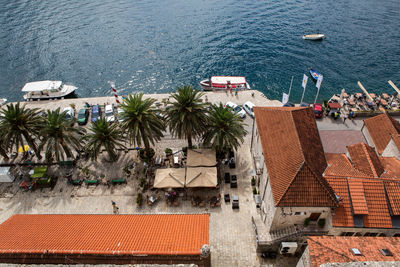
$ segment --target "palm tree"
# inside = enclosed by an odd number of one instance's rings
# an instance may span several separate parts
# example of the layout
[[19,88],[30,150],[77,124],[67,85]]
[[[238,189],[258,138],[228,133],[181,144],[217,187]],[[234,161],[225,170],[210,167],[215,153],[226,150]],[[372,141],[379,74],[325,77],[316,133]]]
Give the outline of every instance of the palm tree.
[[197,90],[194,90],[192,86],[183,86],[185,87],[178,88],[176,93],[170,94],[175,101],[168,103],[172,105],[166,110],[166,118],[171,134],[180,138],[187,138],[188,142],[188,147],[192,149],[192,138],[195,138],[199,136],[203,133],[206,126],[207,116],[207,104],[202,102],[201,97],[205,94]]
[[233,113],[231,109],[224,107],[221,103],[218,105],[213,105],[211,109],[207,128],[203,137],[204,143],[207,145],[212,145],[212,147],[216,149],[217,155],[221,155],[231,149],[236,149],[244,142],[244,138],[247,132],[244,128],[244,123],[238,114]]
[[92,123],[90,129],[91,133],[89,133],[84,137],[88,141],[86,150],[88,151],[92,159],[96,160],[103,147],[106,151],[111,161],[116,161],[117,157],[117,153],[116,152],[117,148],[126,148],[122,143],[124,141],[122,131],[117,123],[111,124],[107,122],[105,118],[101,118],[101,119],[97,121]]
[[156,99],[152,98],[142,99],[144,93],[137,93],[133,95],[129,95],[121,106],[123,111],[121,115],[122,125],[122,129],[127,132],[131,143],[137,144],[139,146],[144,145],[147,154],[150,150],[150,144],[154,144],[155,141],[161,140],[165,127],[159,110],[152,106],[155,103]]
[[3,136],[0,136],[0,155],[3,156],[6,161],[10,160],[9,159],[9,155],[8,157],[7,151],[4,147],[4,143]]
[[8,150],[12,150],[14,146],[17,153],[20,146],[24,147],[25,142],[33,149],[39,159],[41,159],[41,157],[34,138],[38,138],[40,130],[43,124],[43,120],[39,113],[40,112],[38,108],[30,109],[25,107],[25,105],[21,106],[19,102],[16,104],[10,104],[0,111],[0,130],[3,136],[4,143],[4,147]]
[[71,126],[71,121],[67,117],[66,112],[60,112],[60,108],[55,109],[57,110],[51,111],[47,111],[47,120],[45,120],[43,127],[40,131],[42,138],[41,142],[39,146],[39,151],[45,150],[45,157],[48,162],[51,162],[54,156],[57,161],[65,160],[64,154],[68,158],[73,158],[72,149],[79,151],[82,147],[82,138],[81,138],[85,131],[82,129]]

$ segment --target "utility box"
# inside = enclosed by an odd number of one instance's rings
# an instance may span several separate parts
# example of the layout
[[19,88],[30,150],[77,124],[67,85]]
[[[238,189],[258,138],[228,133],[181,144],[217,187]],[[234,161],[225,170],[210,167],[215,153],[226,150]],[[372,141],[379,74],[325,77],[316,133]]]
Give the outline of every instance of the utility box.
[[13,182],[15,178],[10,174],[10,167],[0,167],[0,182],[4,183],[5,182]]
[[296,251],[298,246],[296,242],[282,242],[279,249],[280,253],[285,255],[286,254],[294,254]]

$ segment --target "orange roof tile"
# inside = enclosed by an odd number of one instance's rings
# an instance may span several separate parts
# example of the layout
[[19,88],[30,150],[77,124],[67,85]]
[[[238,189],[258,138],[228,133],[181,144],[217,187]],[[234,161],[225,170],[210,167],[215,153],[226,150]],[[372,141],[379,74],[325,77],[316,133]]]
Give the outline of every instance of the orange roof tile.
[[[316,267],[326,263],[331,263],[360,262],[371,261],[375,262],[380,261],[400,261],[400,238],[394,237],[357,237],[335,236],[313,236],[307,238],[308,245],[312,266]],[[389,249],[393,256],[384,256],[379,249]],[[354,255],[350,249],[357,248],[363,254],[359,256]]]
[[370,146],[363,143],[352,145],[347,147],[350,155],[351,160],[353,163],[356,169],[370,176],[375,177],[379,177],[384,171],[383,166],[378,157],[374,149]]
[[339,207],[335,209],[333,215],[332,214],[333,225],[339,227],[350,227],[354,226],[354,221],[353,216],[351,210],[351,206],[348,187],[346,178],[328,177],[327,180],[334,190],[337,196],[340,198]]
[[[265,161],[269,174],[274,201],[276,206],[283,206],[287,205],[294,206],[298,205],[309,206],[317,206],[332,207],[337,205],[333,190],[321,175],[327,166],[313,112],[311,108],[289,108],[255,107],[254,109],[258,130],[263,148]],[[313,187],[312,191],[305,190],[304,185],[304,180],[312,181]]]
[[368,210],[367,203],[365,198],[364,191],[363,183],[361,179],[349,179],[348,182],[349,190],[353,209],[353,213],[357,215],[364,215],[368,214]]
[[382,154],[384,150],[388,144],[391,138],[391,135],[396,135],[400,134],[400,123],[396,120],[392,118],[389,114],[386,113],[364,120],[365,126],[366,126],[371,137],[377,149],[379,154]]
[[199,255],[201,247],[205,244],[209,244],[209,214],[194,214],[186,215],[168,214],[156,215],[15,215],[0,225],[0,253],[29,253],[84,254],[99,254],[103,255],[126,254],[177,255]]
[[384,184],[388,197],[392,214],[395,215],[400,215],[400,183],[397,181],[385,181]]
[[348,157],[344,154],[339,154],[327,153],[326,156],[327,162],[329,166],[328,167],[325,171],[324,174],[325,177],[331,176],[350,177],[370,177],[364,173],[360,172],[359,170],[355,169]]
[[400,180],[400,160],[394,157],[380,157],[380,160],[383,166],[385,171],[381,176],[381,178],[388,178],[398,180]]

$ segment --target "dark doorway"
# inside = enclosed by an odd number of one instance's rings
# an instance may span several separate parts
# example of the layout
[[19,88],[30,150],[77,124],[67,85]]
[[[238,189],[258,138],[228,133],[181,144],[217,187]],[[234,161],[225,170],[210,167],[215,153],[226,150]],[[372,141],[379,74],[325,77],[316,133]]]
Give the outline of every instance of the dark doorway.
[[310,221],[317,221],[321,214],[322,213],[311,213],[310,218],[309,216]]

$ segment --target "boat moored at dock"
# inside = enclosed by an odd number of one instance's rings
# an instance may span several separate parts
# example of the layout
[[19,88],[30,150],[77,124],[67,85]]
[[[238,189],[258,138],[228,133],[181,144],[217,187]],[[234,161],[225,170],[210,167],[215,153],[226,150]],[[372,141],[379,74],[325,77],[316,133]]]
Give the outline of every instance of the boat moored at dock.
[[61,82],[63,81],[53,81],[47,80],[45,81],[41,81],[26,83],[24,87],[22,88],[22,92],[27,93],[23,96],[26,101],[40,100],[57,99],[66,97],[75,93],[76,87],[72,85],[66,85]]
[[201,80],[200,84],[204,91],[218,91],[234,89],[235,90],[249,90],[250,88],[249,84],[247,82],[245,77],[241,76],[212,76],[211,79]]

